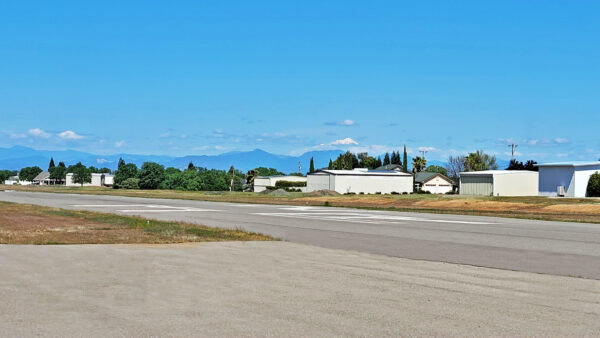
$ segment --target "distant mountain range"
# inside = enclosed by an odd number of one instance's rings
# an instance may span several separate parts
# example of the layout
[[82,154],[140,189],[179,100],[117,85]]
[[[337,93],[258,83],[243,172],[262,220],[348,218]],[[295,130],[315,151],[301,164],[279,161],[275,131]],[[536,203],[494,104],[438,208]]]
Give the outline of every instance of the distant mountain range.
[[227,170],[233,165],[237,169],[244,171],[258,167],[272,167],[286,173],[297,172],[299,162],[304,173],[309,170],[310,157],[313,157],[317,168],[326,167],[330,159],[335,159],[344,151],[340,150],[312,151],[298,156],[277,155],[258,149],[242,152],[243,151],[230,152],[217,155],[191,155],[178,157],[159,155],[121,154],[105,155],[100,155],[70,150],[58,151],[38,150],[22,146],[16,146],[9,148],[0,148],[0,169],[18,170],[23,167],[32,166],[38,166],[45,170],[52,156],[56,164],[61,161],[69,165],[81,161],[85,166],[106,167],[115,170],[120,157],[128,163],[135,163],[138,167],[147,161],[157,162],[167,167],[186,168],[191,161],[196,166]]
[[[303,173],[309,170],[310,157],[314,158],[316,168],[326,167],[330,159],[334,160],[345,151],[339,150],[311,151],[298,156],[293,156],[273,154],[259,149],[248,151],[241,151],[229,152],[217,155],[191,155],[179,157],[160,155],[119,154],[109,155],[98,155],[84,152],[68,150],[58,151],[38,150],[22,146],[16,146],[8,148],[0,148],[0,169],[18,170],[23,167],[32,166],[38,166],[45,170],[52,156],[56,164],[61,161],[69,165],[81,161],[85,166],[107,167],[113,170],[117,167],[119,158],[123,158],[127,163],[135,163],[138,167],[147,161],[157,162],[167,167],[186,168],[191,161],[196,166],[226,170],[232,165],[237,169],[244,171],[258,167],[270,167],[275,168],[285,173],[297,172],[299,162]],[[427,165],[436,165],[445,166],[445,162],[434,160],[429,160]],[[498,160],[499,168],[504,170],[508,165],[508,161]],[[409,168],[411,159],[409,157]]]

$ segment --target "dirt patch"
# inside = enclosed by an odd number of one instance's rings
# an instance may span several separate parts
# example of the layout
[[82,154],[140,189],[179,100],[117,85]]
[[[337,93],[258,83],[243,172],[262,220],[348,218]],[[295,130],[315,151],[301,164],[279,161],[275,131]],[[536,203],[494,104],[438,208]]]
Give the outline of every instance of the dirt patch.
[[0,207],[0,244],[151,244],[160,244],[194,242],[238,240],[271,240],[268,236],[240,231],[205,227],[182,223],[174,223],[146,220],[140,218],[78,211],[73,211],[1,202]]
[[338,196],[342,195],[338,193],[338,192],[330,190],[317,190],[319,191],[314,191],[306,194],[306,196],[314,197],[327,196]]
[[265,195],[278,196],[289,196],[290,194],[290,192],[286,191],[283,189],[278,189],[274,190],[266,190],[259,193]]

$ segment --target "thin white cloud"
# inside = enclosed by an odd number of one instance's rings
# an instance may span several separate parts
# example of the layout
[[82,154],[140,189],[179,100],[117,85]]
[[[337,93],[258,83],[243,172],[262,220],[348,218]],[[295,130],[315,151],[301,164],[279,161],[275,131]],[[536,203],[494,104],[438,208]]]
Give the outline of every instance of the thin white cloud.
[[334,145],[358,145],[359,143],[354,140],[353,139],[348,137],[349,138],[341,139],[337,140],[329,144]]
[[125,145],[127,143],[123,140],[115,142],[114,146],[117,148],[119,148]]
[[350,119],[346,119],[342,121],[333,122],[329,122],[325,123],[325,125],[336,126],[352,126],[356,125],[356,121]]
[[554,141],[559,144],[564,144],[569,143],[569,140],[565,138],[555,138]]
[[10,139],[20,139],[27,138],[27,135],[22,133],[10,133],[9,136]]
[[428,152],[437,151],[438,149],[434,147],[419,147],[418,149],[419,151],[423,151]]
[[166,132],[164,134],[163,132],[160,136],[160,138],[168,138],[170,135],[170,133]]
[[66,130],[58,134],[58,135],[61,139],[70,140],[78,140],[83,138],[83,136],[78,134],[75,132],[70,130]]
[[524,142],[528,145],[533,146],[538,144],[539,142],[539,140],[537,139],[529,139],[531,140],[527,140]]
[[113,162],[111,161],[103,158],[100,158],[96,159],[96,161],[98,164],[111,163]]
[[49,133],[47,133],[39,128],[33,128],[28,130],[29,135],[31,135],[35,137],[48,138],[51,136]]

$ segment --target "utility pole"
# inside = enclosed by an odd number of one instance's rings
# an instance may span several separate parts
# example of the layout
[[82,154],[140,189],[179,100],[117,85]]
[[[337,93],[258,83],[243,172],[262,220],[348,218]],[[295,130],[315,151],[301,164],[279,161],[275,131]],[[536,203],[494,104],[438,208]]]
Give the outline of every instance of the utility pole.
[[230,185],[230,192],[232,191],[234,183],[235,171],[233,164],[230,169],[232,175]]
[[511,159],[515,160],[514,159],[514,156],[515,150],[518,146],[518,145],[513,143],[513,144],[508,145],[508,147],[511,147]]
[[418,151],[422,154],[422,158],[425,159],[425,154],[429,151],[423,150]]
[[298,173],[299,173],[303,172],[301,170],[301,163],[299,160],[298,165]]

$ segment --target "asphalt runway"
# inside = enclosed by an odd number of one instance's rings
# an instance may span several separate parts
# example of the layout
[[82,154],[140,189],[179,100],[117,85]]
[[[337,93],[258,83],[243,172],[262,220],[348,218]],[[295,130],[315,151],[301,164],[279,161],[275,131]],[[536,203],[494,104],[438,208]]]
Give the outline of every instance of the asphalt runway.
[[600,281],[405,259],[277,241],[269,242],[236,242],[190,243],[179,245],[0,245],[0,336],[5,337],[384,337],[423,336],[512,337],[529,336],[552,337],[595,337],[600,335]]
[[9,191],[0,193],[0,200],[63,208],[142,216],[155,219],[187,222],[227,228],[238,228],[270,235],[291,242],[405,258],[463,264],[485,267],[596,279],[600,279],[600,225],[594,224],[553,222],[487,217],[377,211],[342,208],[225,203],[182,200],[134,198],[129,197],[39,193]]

